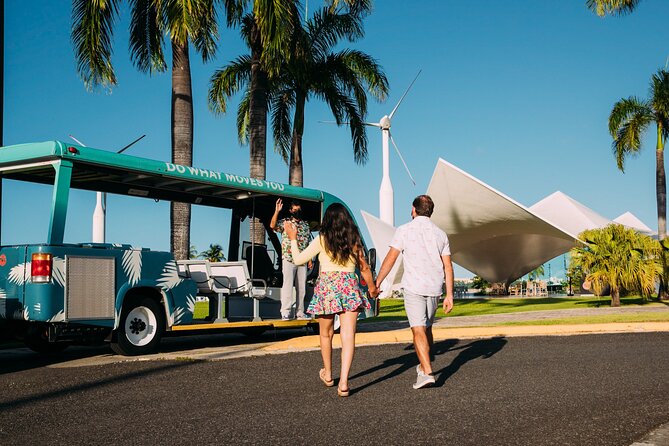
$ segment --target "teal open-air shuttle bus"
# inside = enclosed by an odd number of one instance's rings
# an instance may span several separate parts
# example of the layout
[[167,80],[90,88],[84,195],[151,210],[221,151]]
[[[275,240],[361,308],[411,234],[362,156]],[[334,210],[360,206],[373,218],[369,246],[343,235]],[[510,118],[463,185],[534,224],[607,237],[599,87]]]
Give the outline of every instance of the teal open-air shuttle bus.
[[[304,217],[316,231],[326,207],[340,199],[326,192],[137,157],[53,141],[0,147],[0,177],[8,179],[53,185],[50,220],[46,242],[0,247],[0,332],[23,340],[36,351],[57,351],[73,343],[84,343],[107,340],[116,352],[128,355],[144,354],[154,350],[165,332],[198,333],[204,330],[234,330],[258,333],[265,329],[316,326],[315,320],[282,321],[280,316],[281,252],[278,236],[268,229],[276,198],[300,200]],[[125,244],[89,243],[63,243],[70,189],[78,189],[231,209],[228,257],[223,263],[198,260],[176,261],[171,253],[135,247]],[[241,231],[242,221],[259,221],[267,230],[266,244],[251,242],[248,231]],[[197,319],[198,309],[206,300],[204,316]],[[308,285],[306,300],[310,299],[314,287]],[[373,314],[376,307],[374,301],[366,315]],[[317,273],[317,265],[309,276],[312,281]],[[374,253],[371,249],[370,263],[374,269]]]

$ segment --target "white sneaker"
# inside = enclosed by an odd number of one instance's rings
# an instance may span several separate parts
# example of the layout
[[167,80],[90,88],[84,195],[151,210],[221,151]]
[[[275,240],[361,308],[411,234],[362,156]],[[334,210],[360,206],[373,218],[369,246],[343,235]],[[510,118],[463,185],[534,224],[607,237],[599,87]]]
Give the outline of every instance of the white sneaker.
[[280,318],[285,321],[287,320],[291,320],[291,317],[288,315],[284,315]]
[[308,315],[304,314],[298,314],[297,317],[298,320],[309,320],[312,318]]
[[422,369],[418,374],[416,382],[413,386],[414,389],[418,389],[431,386],[435,383],[435,379],[433,375],[428,375],[422,372]]

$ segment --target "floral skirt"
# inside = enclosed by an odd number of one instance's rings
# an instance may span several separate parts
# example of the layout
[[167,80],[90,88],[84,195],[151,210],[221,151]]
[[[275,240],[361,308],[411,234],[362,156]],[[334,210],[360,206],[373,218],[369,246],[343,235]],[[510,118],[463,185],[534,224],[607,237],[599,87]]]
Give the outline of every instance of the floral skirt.
[[357,274],[353,272],[335,271],[326,271],[319,274],[314,290],[314,294],[308,307],[307,312],[314,315],[322,315],[337,314],[346,311],[357,311],[371,308],[370,304],[361,291]]

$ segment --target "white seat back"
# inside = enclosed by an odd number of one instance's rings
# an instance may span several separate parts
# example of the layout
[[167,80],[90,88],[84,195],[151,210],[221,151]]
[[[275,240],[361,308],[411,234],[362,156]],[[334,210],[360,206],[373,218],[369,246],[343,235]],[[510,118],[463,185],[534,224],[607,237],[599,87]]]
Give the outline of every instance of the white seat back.
[[183,271],[187,276],[195,282],[200,293],[209,294],[213,292],[212,285],[212,281],[208,269],[208,261],[204,260],[181,260],[177,262],[180,274]]
[[242,261],[236,261],[232,262],[211,262],[208,264],[210,277],[212,280],[212,288],[214,292],[227,294],[234,293],[245,293],[249,292],[250,278],[246,262]]

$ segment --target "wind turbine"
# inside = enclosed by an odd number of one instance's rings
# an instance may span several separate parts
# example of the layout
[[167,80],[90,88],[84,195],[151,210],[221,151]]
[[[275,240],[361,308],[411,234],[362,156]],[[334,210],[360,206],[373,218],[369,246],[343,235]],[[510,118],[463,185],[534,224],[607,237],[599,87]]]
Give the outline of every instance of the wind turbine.
[[[106,193],[100,192],[96,192],[96,205],[92,219],[92,243],[106,243]],[[140,140],[144,138],[147,135],[143,135],[138,138],[115,153],[120,154]],[[87,146],[70,134],[68,136],[80,145],[85,147]]]
[[419,71],[413,80],[389,115],[384,115],[378,123],[363,123],[366,125],[380,128],[382,132],[382,178],[379,193],[379,215],[381,220],[394,227],[394,194],[390,178],[389,167],[389,141],[392,143],[412,182],[415,186],[415,181],[405,161],[390,132],[391,125],[391,121],[403,100],[415,82],[422,70]]

